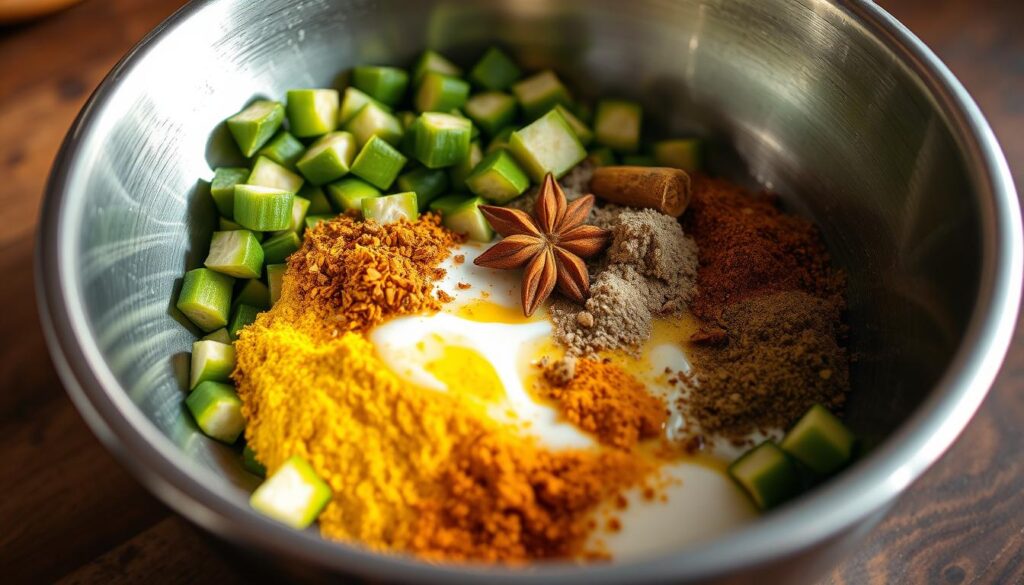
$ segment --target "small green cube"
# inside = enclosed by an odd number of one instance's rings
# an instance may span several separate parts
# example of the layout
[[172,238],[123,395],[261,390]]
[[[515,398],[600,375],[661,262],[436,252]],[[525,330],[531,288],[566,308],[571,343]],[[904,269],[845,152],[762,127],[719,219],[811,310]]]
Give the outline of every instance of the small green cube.
[[590,128],[585,124],[563,105],[560,104],[554,107],[563,117],[573,130],[582,145],[586,147],[593,141],[594,135]]
[[442,169],[435,169],[419,168],[400,175],[397,181],[397,187],[400,191],[416,193],[419,210],[424,212],[431,201],[443,194],[449,189],[448,174]]
[[365,106],[345,124],[346,130],[354,135],[359,148],[366,144],[372,136],[379,136],[391,144],[396,146],[400,143],[404,133],[404,129],[398,118],[373,102]]
[[453,109],[462,108],[470,94],[470,84],[464,80],[434,72],[427,72],[421,81],[416,93],[414,102],[418,112],[447,112]]
[[262,243],[262,247],[264,255],[264,261],[268,264],[276,264],[285,262],[289,256],[301,247],[301,240],[299,236],[295,231],[289,230],[285,230],[268,239]]
[[306,149],[303,143],[301,142],[287,131],[281,130],[264,146],[256,154],[268,158],[273,161],[290,170],[294,170],[296,163],[302,156]]
[[659,166],[677,168],[689,172],[701,170],[703,155],[703,142],[698,139],[672,139],[656,142],[653,146],[654,157]]
[[386,189],[390,187],[407,161],[406,157],[383,139],[378,136],[372,136],[357,156],[351,167],[352,173],[381,189]]
[[594,133],[596,140],[600,144],[621,152],[634,152],[639,148],[642,120],[642,109],[640,105],[633,102],[621,100],[602,100],[598,104],[595,116]]
[[190,389],[194,389],[199,384],[206,381],[221,382],[230,382],[230,377],[235,367],[236,361],[235,348],[229,343],[223,343],[211,340],[201,340],[193,343],[191,359],[190,380]]
[[416,159],[428,168],[433,169],[451,166],[465,159],[469,152],[471,140],[471,124],[469,120],[448,114],[431,112],[423,114],[413,126],[413,149]]
[[212,236],[209,253],[204,263],[207,268],[237,278],[258,278],[261,274],[263,262],[263,251],[259,242],[249,230],[235,230],[214,232]]
[[205,268],[198,268],[185,273],[176,307],[204,332],[210,332],[227,325],[234,282],[233,277]]
[[540,184],[549,171],[558,179],[587,157],[587,152],[564,117],[554,109],[527,126],[512,134],[508,148],[533,181]]
[[234,185],[245,184],[251,172],[247,168],[221,167],[216,169],[211,185],[211,195],[220,215],[227,218],[233,217],[234,209]]
[[311,465],[297,455],[288,460],[272,473],[268,479],[253,492],[250,501],[251,507],[262,514],[295,529],[304,529],[313,523],[330,500],[332,494],[330,486],[319,477]]
[[497,47],[491,47],[484,54],[470,72],[469,79],[474,83],[488,90],[505,90],[522,76],[522,72],[514,60]]
[[368,197],[379,197],[383,194],[377,188],[362,180],[354,177],[348,177],[326,186],[327,192],[335,208],[343,212],[362,212],[361,200]]
[[202,432],[210,437],[227,444],[233,444],[241,434],[245,427],[245,420],[241,412],[242,402],[232,386],[222,383],[210,381],[206,381],[199,384],[186,399],[185,403]]
[[388,106],[379,102],[365,93],[353,87],[350,87],[345,90],[343,99],[339,107],[338,122],[338,126],[343,126],[368,104],[374,104],[386,111],[390,111]]
[[448,169],[450,186],[453,191],[460,192],[465,192],[469,190],[466,182],[469,176],[476,167],[483,159],[483,152],[478,142],[474,142],[470,144],[469,154],[465,158]]
[[401,100],[409,84],[409,76],[405,71],[394,67],[363,66],[354,68],[352,76],[353,85],[382,103],[393,106]]
[[418,86],[425,75],[430,72],[434,72],[453,77],[462,77],[462,70],[445,57],[434,51],[427,50],[419,58],[413,68],[413,83]]
[[226,327],[222,327],[212,332],[207,334],[201,338],[201,341],[216,341],[221,343],[230,345],[232,341]]
[[236,296],[234,300],[234,304],[247,304],[262,309],[270,309],[270,303],[269,288],[260,280],[255,278],[246,280]]
[[516,99],[509,94],[493,91],[474,95],[466,102],[465,111],[469,118],[489,135],[494,136],[504,128],[512,124],[516,118],[517,104]]
[[292,217],[294,196],[292,192],[274,188],[251,185],[235,185],[234,218],[236,222],[248,229],[256,231],[276,231],[289,228]]
[[559,104],[568,105],[572,102],[571,94],[553,71],[546,70],[514,84],[511,90],[519,102],[526,119],[533,120],[543,115]]
[[[290,231],[301,234],[305,225],[304,221],[310,206],[310,201],[302,197],[295,196],[294,199],[290,223],[286,229],[281,231]],[[280,233],[280,231],[272,234],[275,236]]]
[[617,160],[613,151],[607,147],[599,147],[590,151],[587,158],[596,166],[613,166],[617,164]]
[[325,135],[312,144],[306,153],[297,163],[298,170],[312,183],[319,186],[340,178],[348,173],[356,152],[356,138],[348,132],[332,132]]
[[262,311],[259,307],[243,304],[236,304],[230,321],[227,328],[232,340],[237,340],[239,334],[242,329],[254,322]]
[[434,201],[430,206],[430,210],[441,214],[443,225],[454,232],[466,235],[471,240],[487,243],[493,239],[494,231],[478,207],[486,202],[481,197],[468,197],[456,194],[443,197]]
[[797,469],[782,450],[773,441],[765,441],[742,456],[729,466],[729,474],[747,493],[759,509],[766,510],[774,507],[790,499],[800,491],[801,487],[799,474]]
[[485,154],[489,154],[498,150],[507,149],[512,134],[517,128],[514,126],[507,126],[496,133],[487,147]]
[[296,194],[304,183],[304,178],[267,157],[261,156],[257,158],[246,184],[278,189]]
[[506,150],[499,150],[486,156],[465,181],[470,191],[498,205],[506,203],[524,193],[530,184],[530,179]]
[[855,437],[839,419],[820,404],[813,405],[785,436],[781,444],[781,448],[819,476],[825,476],[835,473],[847,464],[852,457],[855,441]]
[[316,137],[335,130],[338,118],[339,106],[339,95],[337,91],[332,89],[295,89],[287,92],[287,113],[290,130],[294,135],[300,138]]
[[323,187],[308,184],[295,196],[302,197],[310,202],[307,212],[309,215],[330,214],[334,212],[330,202],[326,195]]
[[418,218],[418,206],[416,194],[411,192],[407,192],[385,196],[365,198],[361,201],[363,218],[367,220],[373,220],[382,224],[394,223],[401,220],[414,221]]
[[240,150],[245,157],[250,157],[273,136],[280,127],[285,117],[285,109],[279,102],[264,100],[257,100],[240,112],[229,118],[226,123]]
[[271,264],[266,266],[268,288],[270,293],[270,300],[271,306],[277,302],[281,295],[283,277],[287,270],[287,264]]

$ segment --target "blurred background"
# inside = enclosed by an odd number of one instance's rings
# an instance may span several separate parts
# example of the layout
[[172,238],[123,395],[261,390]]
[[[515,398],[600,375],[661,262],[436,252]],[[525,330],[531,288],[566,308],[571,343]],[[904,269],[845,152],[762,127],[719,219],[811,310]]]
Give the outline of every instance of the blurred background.
[[[0,333],[0,541],[0,581],[7,583],[63,582],[68,583],[176,582],[224,584],[263,579],[231,552],[159,504],[112,459],[92,435],[66,397],[50,361],[38,322],[32,282],[35,225],[48,171],[66,131],[94,88],[112,67],[145,34],[185,2],[181,0],[0,0]],[[1024,443],[1024,339],[1019,329],[1002,372],[980,412],[950,452],[908,492],[860,550],[824,580],[822,584],[901,583],[957,584],[1024,583],[1024,460],[1018,451]],[[1004,148],[1020,192],[1024,187],[1024,0],[878,0],[882,5],[927,43],[950,66],[984,110]]]

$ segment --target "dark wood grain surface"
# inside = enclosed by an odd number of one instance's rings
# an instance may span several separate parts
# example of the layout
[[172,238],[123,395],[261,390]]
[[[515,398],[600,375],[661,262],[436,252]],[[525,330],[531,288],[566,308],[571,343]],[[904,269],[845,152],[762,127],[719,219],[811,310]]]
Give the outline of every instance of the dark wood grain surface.
[[[88,430],[65,395],[50,362],[39,327],[32,287],[33,235],[45,178],[63,135],[92,89],[132,44],[181,4],[181,0],[90,0],[46,20],[0,29],[0,227],[0,456],[0,582],[128,583],[141,581],[234,583],[248,580],[244,568],[215,541],[166,509],[119,467]],[[1024,583],[1024,397],[1024,339],[1019,331],[990,397],[955,446],[909,490],[861,549],[823,581],[828,584],[893,583],[965,584]],[[882,3],[936,51],[958,75],[985,111],[1006,151],[1018,185],[1024,185],[1024,4],[1021,0],[892,0]]]

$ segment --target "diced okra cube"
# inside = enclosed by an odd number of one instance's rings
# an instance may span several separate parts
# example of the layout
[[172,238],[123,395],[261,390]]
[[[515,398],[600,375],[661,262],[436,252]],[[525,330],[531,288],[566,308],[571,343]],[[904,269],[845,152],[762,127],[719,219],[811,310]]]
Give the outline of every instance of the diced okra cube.
[[176,307],[204,332],[210,332],[227,325],[234,281],[233,277],[205,268],[199,268],[186,272]]
[[418,207],[416,193],[406,192],[380,197],[365,198],[361,201],[363,217],[367,220],[373,220],[382,224],[393,223],[404,219],[410,221],[416,220],[418,216]]
[[385,110],[381,106],[372,103],[366,105],[353,117],[349,120],[345,127],[348,132],[355,136],[359,148],[366,144],[372,136],[379,136],[390,144],[397,146],[400,142],[404,133],[404,129],[398,118]]
[[335,207],[342,212],[361,212],[361,200],[367,197],[379,197],[383,194],[377,188],[362,180],[354,177],[348,177],[326,186],[327,192]]
[[243,448],[242,457],[242,464],[244,469],[261,478],[266,476],[266,469],[258,460],[255,452],[248,444]]
[[484,204],[484,200],[479,197],[468,197],[456,194],[443,197],[430,204],[430,210],[441,214],[443,225],[454,232],[463,234],[472,240],[486,243],[493,239],[494,232],[489,223],[479,209],[479,205]]
[[603,100],[598,103],[595,117],[594,132],[597,142],[614,150],[624,152],[632,152],[637,150],[639,146],[642,121],[642,109],[639,104],[633,102],[621,100]]
[[512,88],[513,93],[519,102],[525,117],[530,120],[535,119],[549,111],[556,105],[560,104],[567,105],[571,103],[571,95],[568,90],[559,79],[553,71],[546,70],[514,84]]
[[318,139],[297,163],[298,170],[312,183],[319,186],[340,178],[348,173],[356,152],[356,138],[348,132],[331,132]]
[[855,441],[855,437],[839,419],[819,403],[810,408],[807,412],[785,436],[781,443],[781,448],[819,476],[825,476],[836,472],[848,463],[852,456]]
[[275,231],[287,229],[290,224],[293,210],[294,196],[292,192],[273,188],[251,185],[236,185],[235,191],[234,214],[235,221],[248,229],[258,231]]
[[469,154],[459,162],[448,169],[450,186],[453,191],[460,192],[468,191],[466,180],[483,158],[483,152],[478,142],[474,142],[470,144]]
[[290,130],[296,137],[303,138],[319,136],[335,130],[338,118],[339,104],[339,95],[337,91],[332,89],[295,89],[287,92],[287,112]]
[[450,61],[435,51],[428,50],[423,53],[417,61],[413,69],[413,83],[418,86],[425,75],[430,72],[434,72],[453,77],[460,77],[462,74],[462,70]]
[[345,90],[343,99],[339,107],[338,120],[338,126],[343,126],[368,104],[374,104],[386,111],[390,111],[389,107],[356,88],[350,87]]
[[[218,220],[218,231],[226,231],[245,230],[248,229],[244,227],[232,220],[221,217]],[[261,242],[264,238],[264,232],[249,230],[257,240]]]
[[260,244],[249,230],[215,231],[212,236],[209,253],[203,265],[210,269],[237,278],[258,278],[262,271],[263,259],[263,251]]
[[298,196],[294,197],[292,212],[290,222],[288,226],[285,230],[281,230],[271,235],[276,236],[282,231],[291,231],[301,235],[305,225],[304,220],[308,212],[310,204],[309,200]]
[[413,148],[416,159],[428,168],[434,169],[454,165],[465,159],[469,152],[471,140],[471,125],[470,120],[447,114],[433,112],[422,114],[413,127]]
[[306,184],[297,194],[310,202],[307,212],[309,215],[332,214],[334,211],[326,195],[323,187],[310,184]]
[[288,460],[272,473],[269,478],[252,493],[250,504],[253,509],[270,518],[296,529],[304,529],[314,522],[331,498],[331,488],[306,461],[296,455]]
[[210,190],[212,197],[220,215],[229,218],[233,217],[234,207],[234,189],[236,184],[245,184],[250,174],[250,170],[245,168],[223,167],[216,169]]
[[782,450],[773,441],[765,441],[743,455],[729,466],[729,475],[744,489],[760,510],[766,510],[779,505],[798,493],[800,489],[800,479],[797,469]]
[[232,340],[237,340],[240,331],[255,321],[260,313],[261,309],[250,305],[242,304],[236,304],[230,321],[227,328]]
[[497,47],[491,47],[484,54],[470,72],[469,79],[474,83],[486,89],[493,90],[505,90],[521,77],[522,72],[514,60]]
[[689,172],[699,171],[701,167],[703,150],[701,141],[697,139],[673,139],[656,142],[653,146],[654,157],[659,166],[677,168]]
[[223,383],[207,381],[199,384],[186,399],[185,403],[202,432],[208,436],[227,444],[233,444],[245,428],[245,421],[241,411],[242,403],[232,386]]
[[354,86],[382,103],[393,106],[401,100],[409,84],[409,76],[405,71],[394,67],[364,66],[354,68],[352,76],[352,81]]
[[225,344],[231,344],[232,341],[226,327],[222,327],[204,336],[199,340],[204,341],[216,341]]
[[305,219],[306,229],[309,230],[315,228],[317,225],[326,221],[329,221],[336,216],[332,214],[315,214],[317,215],[310,214]]
[[287,131],[281,130],[265,145],[256,153],[260,156],[266,157],[290,170],[294,170],[296,162],[301,158],[306,149],[302,142],[300,141]]
[[557,178],[561,177],[586,157],[587,153],[574,132],[562,116],[557,110],[552,110],[527,126],[513,133],[510,139],[509,146],[510,151],[534,182],[541,183],[548,172],[552,173]]
[[580,142],[584,147],[588,146],[593,140],[594,135],[590,128],[578,118],[567,108],[559,103],[555,108],[563,117],[573,130]]
[[530,179],[506,150],[499,150],[486,156],[465,181],[470,191],[496,204],[500,205],[508,202],[522,194],[530,186]]
[[240,112],[229,118],[226,123],[240,150],[245,157],[250,157],[271,138],[281,125],[285,116],[284,107],[278,102],[266,100],[257,100]]
[[301,241],[297,233],[291,230],[285,230],[266,240],[262,245],[264,255],[264,259],[267,264],[276,264],[285,262],[289,255],[300,249]]
[[416,109],[420,112],[447,112],[453,109],[463,107],[469,95],[470,85],[466,81],[453,77],[434,72],[428,72],[423,78],[416,92],[415,101]]
[[406,157],[379,136],[373,136],[360,151],[353,163],[351,169],[352,173],[381,189],[389,188],[407,161]]
[[465,111],[469,118],[489,135],[493,136],[515,120],[517,105],[515,98],[510,95],[499,92],[485,92],[472,96],[465,105]]
[[247,280],[239,291],[234,300],[234,304],[246,304],[264,310],[270,308],[270,300],[268,286],[258,279],[255,278]]
[[287,264],[268,264],[266,267],[268,288],[270,293],[270,301],[272,307],[280,297],[282,287],[283,277],[287,269]]
[[425,211],[430,202],[447,191],[449,187],[447,173],[441,169],[419,168],[400,175],[397,181],[397,188],[404,192],[414,192],[417,197],[419,211]]
[[236,359],[234,347],[229,344],[211,340],[201,340],[193,343],[192,349],[189,388],[193,389],[201,383],[206,381],[221,382],[230,382],[230,376],[235,367]]
[[256,161],[246,184],[272,188],[295,193],[301,188],[304,182],[303,177],[289,170],[283,166],[266,157],[260,156]]

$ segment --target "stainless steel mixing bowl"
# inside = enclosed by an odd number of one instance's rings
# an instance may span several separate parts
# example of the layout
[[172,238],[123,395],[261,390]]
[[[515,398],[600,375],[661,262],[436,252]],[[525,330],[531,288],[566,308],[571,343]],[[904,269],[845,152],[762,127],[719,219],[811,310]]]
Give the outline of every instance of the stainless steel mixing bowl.
[[[71,130],[54,166],[39,231],[39,291],[50,347],[69,393],[95,432],[152,491],[189,519],[232,542],[325,569],[384,579],[444,583],[542,581],[557,577],[573,583],[646,582],[799,582],[824,572],[876,522],[897,496],[951,444],[983,399],[1004,357],[1019,305],[1022,251],[1018,203],[1003,156],[981,113],[953,76],[913,35],[871,2],[812,0],[301,0],[207,0],[191,3],[154,31],[119,64],[96,92]],[[552,66],[588,95],[620,94],[643,100],[651,124],[673,133],[696,132],[711,138],[711,165],[716,171],[777,188],[789,206],[818,220],[837,264],[848,271],[852,351],[857,355],[848,421],[869,446],[869,454],[835,480],[740,531],[675,554],[630,564],[587,567],[557,565],[518,570],[428,565],[369,553],[285,528],[253,513],[245,502],[253,481],[240,470],[236,453],[201,436],[183,413],[182,396],[192,335],[173,305],[183,271],[200,263],[215,213],[198,180],[210,177],[226,133],[217,124],[256,95],[281,96],[286,88],[331,85],[337,73],[359,62],[407,63],[425,46],[466,60],[494,41],[506,44],[530,67]]]

